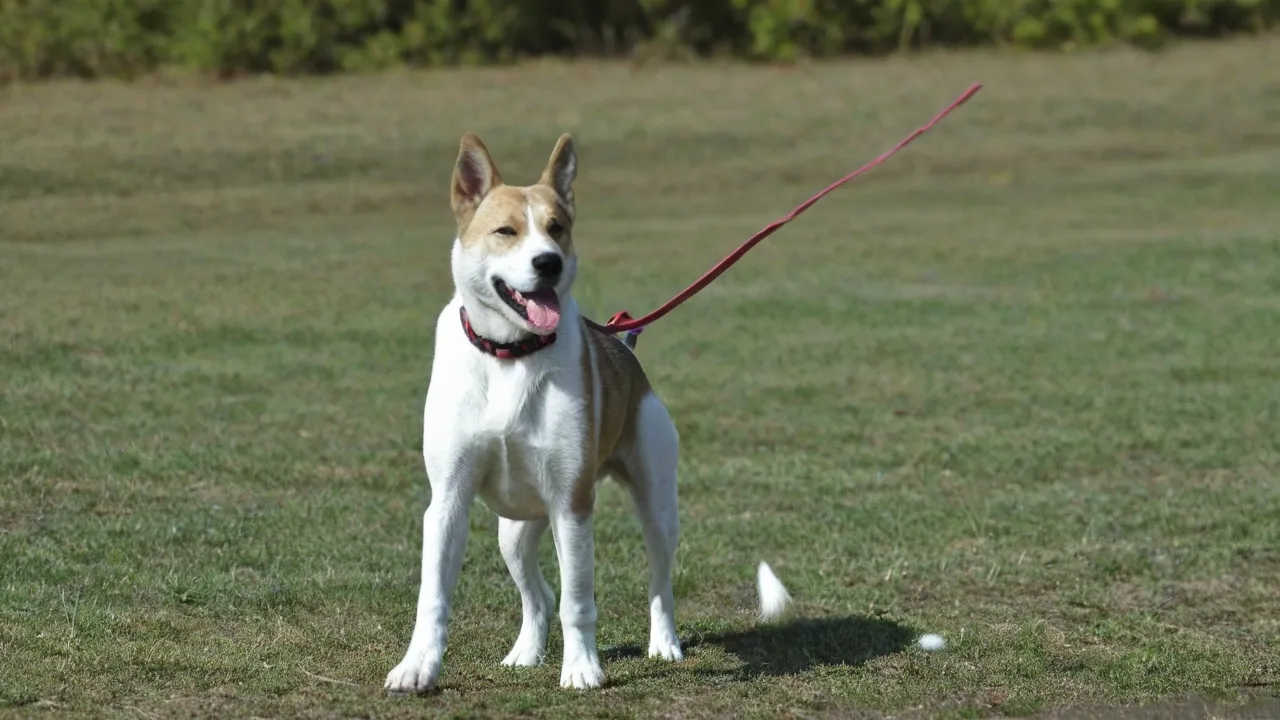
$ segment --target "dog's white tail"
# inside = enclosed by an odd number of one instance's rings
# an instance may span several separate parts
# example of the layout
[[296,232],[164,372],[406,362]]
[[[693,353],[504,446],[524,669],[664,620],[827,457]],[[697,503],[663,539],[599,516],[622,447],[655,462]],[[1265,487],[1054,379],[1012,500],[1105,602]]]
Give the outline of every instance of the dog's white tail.
[[783,614],[791,600],[791,596],[785,587],[772,571],[766,562],[761,561],[758,568],[758,590],[760,605],[760,619],[767,621],[775,619]]

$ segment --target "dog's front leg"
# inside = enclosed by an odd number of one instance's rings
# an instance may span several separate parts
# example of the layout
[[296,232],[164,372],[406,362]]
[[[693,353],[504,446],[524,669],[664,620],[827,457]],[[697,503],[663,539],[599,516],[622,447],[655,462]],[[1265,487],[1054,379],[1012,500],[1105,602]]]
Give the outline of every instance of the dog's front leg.
[[468,531],[468,510],[476,496],[471,472],[462,472],[465,463],[456,463],[441,481],[432,483],[432,498],[424,516],[421,582],[415,625],[409,647],[403,660],[387,676],[384,688],[393,693],[422,693],[434,689],[441,670],[447,637],[447,623],[453,594],[461,567]]
[[551,513],[551,526],[561,573],[561,595],[560,612],[564,641],[564,653],[561,678],[561,687],[577,689],[597,688],[604,682],[604,675],[598,656],[595,632],[597,613],[594,597],[594,550],[592,517],[590,513],[580,514],[565,509]]

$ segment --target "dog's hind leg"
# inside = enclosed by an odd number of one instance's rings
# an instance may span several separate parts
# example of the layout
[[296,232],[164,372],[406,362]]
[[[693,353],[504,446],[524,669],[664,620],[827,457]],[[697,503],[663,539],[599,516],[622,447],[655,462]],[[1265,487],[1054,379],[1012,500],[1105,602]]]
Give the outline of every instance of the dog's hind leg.
[[642,528],[650,566],[649,602],[651,617],[649,656],[670,660],[682,660],[683,656],[676,630],[672,577],[679,530],[677,487],[678,434],[664,405],[655,395],[648,395],[641,402],[637,412],[634,442],[619,454]]
[[521,596],[523,618],[520,633],[513,647],[501,664],[511,666],[533,666],[543,662],[548,635],[550,620],[555,609],[555,594],[543,576],[538,563],[538,545],[549,524],[547,519],[521,521],[499,518],[499,543],[503,557]]

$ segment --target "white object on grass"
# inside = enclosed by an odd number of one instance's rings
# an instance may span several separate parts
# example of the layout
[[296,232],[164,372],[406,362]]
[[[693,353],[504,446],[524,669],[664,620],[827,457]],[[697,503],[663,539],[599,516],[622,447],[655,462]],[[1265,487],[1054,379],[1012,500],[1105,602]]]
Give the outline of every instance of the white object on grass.
[[791,599],[787,590],[765,562],[761,561],[758,568],[758,589],[760,605],[760,617],[764,620],[771,620],[780,616],[785,610]]
[[930,633],[921,636],[918,642],[920,647],[926,651],[935,651],[943,649],[946,645],[946,641],[941,635]]

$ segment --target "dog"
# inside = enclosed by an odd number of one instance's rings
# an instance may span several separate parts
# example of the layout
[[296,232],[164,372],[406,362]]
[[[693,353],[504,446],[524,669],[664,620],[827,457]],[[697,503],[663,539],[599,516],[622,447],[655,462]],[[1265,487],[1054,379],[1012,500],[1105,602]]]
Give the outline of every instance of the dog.
[[597,650],[594,587],[593,509],[597,483],[606,476],[618,480],[629,492],[640,521],[649,563],[650,656],[676,662],[684,659],[675,624],[672,572],[679,531],[677,499],[678,433],[665,405],[654,392],[637,358],[625,343],[582,318],[571,293],[577,270],[574,233],[577,156],[573,138],[561,135],[537,184],[506,186],[484,143],[474,134],[463,135],[452,178],[451,204],[458,226],[450,257],[455,294],[438,317],[431,377],[424,408],[423,455],[432,495],[424,517],[421,582],[414,627],[405,658],[386,676],[385,689],[392,693],[423,693],[434,689],[441,674],[450,609],[468,535],[468,510],[477,496],[499,517],[499,548],[522,599],[522,625],[504,666],[532,666],[543,662],[556,597],[538,566],[538,546],[547,529],[551,530],[560,569],[560,617],[564,643],[560,683],[565,689],[599,688],[605,678]]

